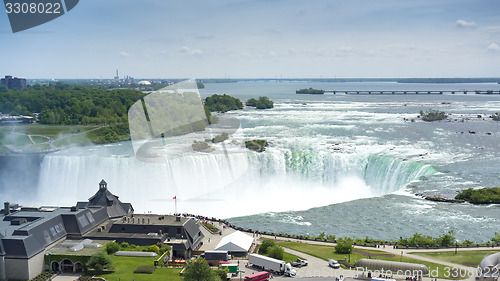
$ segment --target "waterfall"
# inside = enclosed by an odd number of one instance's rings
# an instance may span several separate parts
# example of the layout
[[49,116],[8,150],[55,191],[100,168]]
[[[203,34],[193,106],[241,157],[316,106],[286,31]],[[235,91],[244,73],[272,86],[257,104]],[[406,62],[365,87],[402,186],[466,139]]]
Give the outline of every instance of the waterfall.
[[[428,175],[436,172],[432,166],[387,156],[375,155],[366,156],[311,149],[298,151],[292,149],[271,147],[265,153],[256,153],[240,147],[234,147],[227,153],[192,153],[160,163],[144,163],[127,154],[99,153],[88,151],[65,153],[54,153],[46,156],[41,165],[36,201],[40,204],[71,205],[78,201],[84,201],[94,194],[101,179],[105,179],[113,193],[119,196],[122,201],[133,203],[137,210],[171,210],[172,197],[176,196],[195,209],[202,208],[200,212],[214,205],[224,205],[229,201],[239,209],[253,200],[257,200],[265,193],[277,201],[268,210],[302,209],[386,194],[396,191],[423,175]],[[261,212],[262,210],[251,209],[244,212]],[[104,146],[98,149],[109,150]]]
[[371,188],[379,194],[387,194],[398,190],[405,186],[412,181],[419,179],[421,176],[435,174],[437,171],[430,165],[423,164],[415,161],[409,161],[402,159],[378,155],[371,155],[367,158],[364,173],[364,180]]

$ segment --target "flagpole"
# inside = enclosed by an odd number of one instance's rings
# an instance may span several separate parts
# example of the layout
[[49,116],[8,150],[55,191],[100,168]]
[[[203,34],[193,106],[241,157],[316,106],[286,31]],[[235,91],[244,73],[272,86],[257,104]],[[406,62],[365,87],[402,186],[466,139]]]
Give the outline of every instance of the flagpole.
[[177,214],[177,196],[173,196],[175,197],[173,198],[175,203],[175,214]]

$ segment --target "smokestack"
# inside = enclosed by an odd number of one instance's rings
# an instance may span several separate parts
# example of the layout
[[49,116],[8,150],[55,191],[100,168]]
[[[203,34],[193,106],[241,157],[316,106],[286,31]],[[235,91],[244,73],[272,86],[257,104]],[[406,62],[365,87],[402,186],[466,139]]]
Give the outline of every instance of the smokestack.
[[8,202],[4,202],[4,211],[5,215],[9,215],[10,213],[10,203]]

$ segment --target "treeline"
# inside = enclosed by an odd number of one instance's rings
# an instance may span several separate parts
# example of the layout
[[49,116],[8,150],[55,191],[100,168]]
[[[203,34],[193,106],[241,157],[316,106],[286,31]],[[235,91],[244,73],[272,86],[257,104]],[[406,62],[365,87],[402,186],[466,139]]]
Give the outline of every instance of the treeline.
[[458,195],[454,198],[458,200],[463,200],[475,204],[500,204],[500,187],[494,187],[492,188],[484,188],[475,190],[471,188],[461,191]]
[[398,84],[399,83],[500,83],[500,78],[404,78],[402,79],[397,79]]
[[93,124],[111,124],[127,122],[127,112],[131,105],[146,94],[135,90],[113,90],[111,91],[83,85],[72,85],[57,83],[52,85],[36,85],[30,86],[25,90],[8,90],[0,93],[0,112],[13,115],[25,115],[32,116],[36,113],[39,113],[39,122],[43,124],[74,125],[80,124],[84,125]]

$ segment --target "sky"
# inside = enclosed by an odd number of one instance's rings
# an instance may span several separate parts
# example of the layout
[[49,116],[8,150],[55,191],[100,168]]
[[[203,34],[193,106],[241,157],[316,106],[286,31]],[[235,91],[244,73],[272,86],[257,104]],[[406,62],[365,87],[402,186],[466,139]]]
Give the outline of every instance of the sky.
[[50,22],[22,32],[12,33],[5,9],[0,8],[0,76],[7,75],[29,78],[96,78],[111,79],[119,68],[120,76],[129,75],[135,78],[300,78],[379,78],[402,77],[500,77],[500,1],[496,0],[320,0],[126,0],[82,0],[70,12]]

